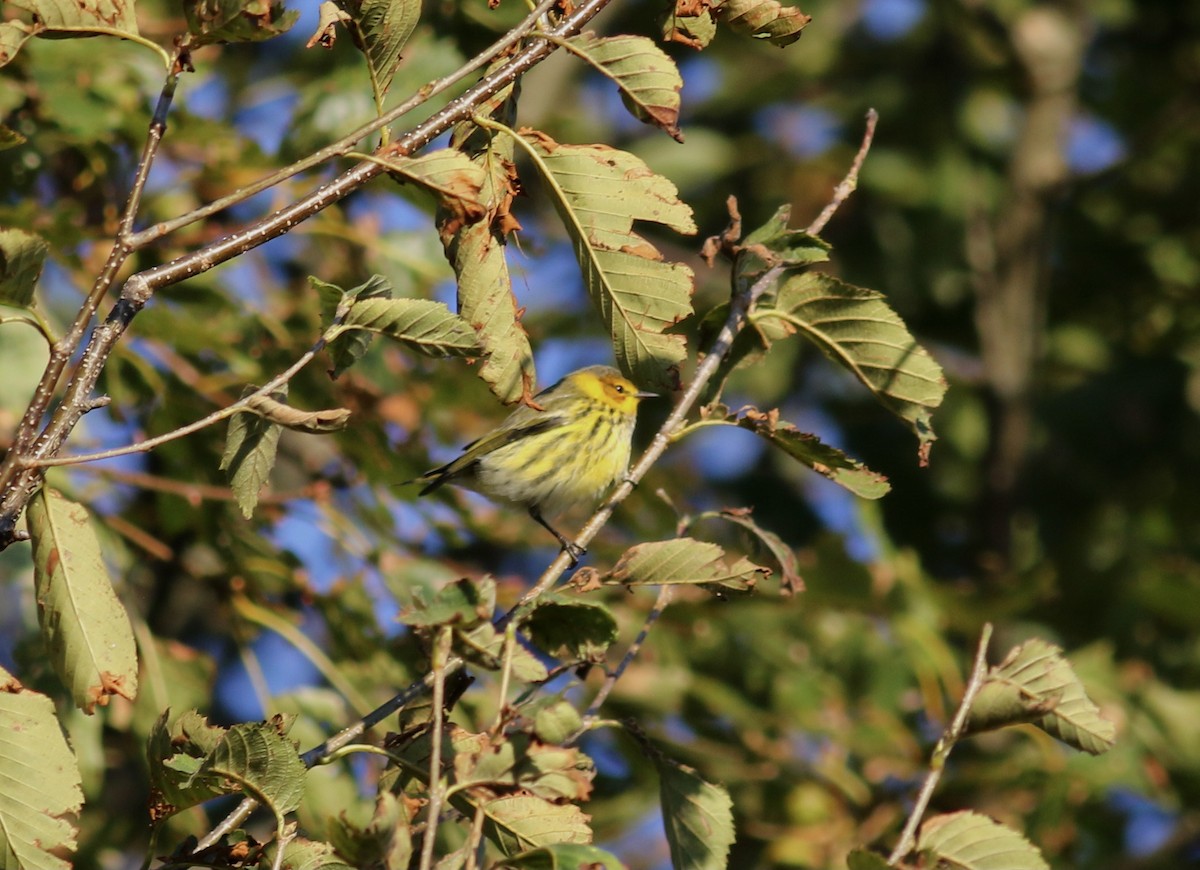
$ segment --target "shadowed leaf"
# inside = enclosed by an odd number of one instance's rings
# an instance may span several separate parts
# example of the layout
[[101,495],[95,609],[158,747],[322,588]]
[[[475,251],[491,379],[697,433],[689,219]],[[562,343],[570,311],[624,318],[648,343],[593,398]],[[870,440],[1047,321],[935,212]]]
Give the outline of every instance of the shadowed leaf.
[[709,584],[742,592],[753,587],[761,577],[769,575],[771,570],[740,557],[733,565],[727,565],[723,558],[725,552],[718,545],[689,538],[678,538],[663,541],[643,543],[630,548],[602,579],[605,583],[629,585]]
[[884,856],[862,849],[853,849],[847,857],[847,870],[889,870],[890,866]]
[[732,803],[725,789],[707,782],[692,768],[658,757],[656,764],[660,778],[660,791],[663,816],[673,867],[677,870],[724,870],[729,849],[734,840]]
[[223,43],[256,42],[272,38],[288,31],[300,15],[296,10],[285,10],[281,0],[185,0],[183,6],[189,31],[193,36],[193,46]]
[[1049,870],[1049,866],[1035,847],[1019,833],[984,816],[969,811],[931,817],[922,825],[916,849],[931,859],[929,866],[944,866],[969,870]]
[[44,487],[30,502],[27,516],[33,544],[34,573],[39,620],[43,637],[57,673],[69,689],[76,706],[90,713],[97,704],[106,705],[110,696],[119,695],[133,701],[138,687],[136,647],[128,615],[114,592],[87,509]]
[[580,661],[593,661],[600,657],[617,638],[617,623],[611,612],[604,605],[562,597],[546,596],[522,623],[534,644],[544,652],[557,657]]
[[27,307],[32,304],[35,286],[41,273],[48,250],[48,244],[38,236],[16,229],[0,229],[0,303],[20,307]]
[[805,26],[811,21],[811,17],[796,8],[783,5],[777,0],[726,0],[714,5],[714,11],[719,21],[735,31],[754,38],[768,40],[773,44],[782,47],[792,43],[799,39]]
[[307,771],[293,743],[280,732],[278,721],[258,723],[243,723],[230,727],[194,773],[192,781],[207,781],[211,783],[233,783],[238,786],[230,791],[244,791],[254,796],[278,817],[293,811],[299,806],[304,790],[304,779]]
[[597,847],[571,844],[556,844],[521,853],[505,859],[494,865],[495,870],[583,870],[624,870],[625,865],[611,853]]
[[345,428],[351,415],[350,410],[338,408],[314,411],[304,411],[268,396],[257,396],[248,403],[249,410],[265,419],[284,427],[297,431],[316,434],[338,431]]
[[52,701],[42,694],[24,689],[0,667],[0,842],[0,867],[28,870],[67,870],[71,865],[61,857],[76,848],[76,828],[72,819],[81,809],[83,802],[81,779],[76,759],[66,741]]
[[[321,306],[323,330],[328,333],[343,307],[348,310],[353,303],[369,299],[389,299],[393,296],[391,283],[383,276],[375,274],[362,284],[345,291],[340,286],[309,276],[309,284],[318,294]],[[375,336],[372,332],[364,330],[352,330],[343,332],[327,340],[327,350],[334,363],[329,375],[335,379],[365,354]]]
[[641,121],[659,127],[678,141],[684,141],[678,125],[682,80],[673,61],[647,37],[625,35],[601,38],[589,32],[569,40],[569,45],[619,88],[624,104]]
[[716,517],[739,526],[744,529],[765,547],[779,565],[781,570],[780,586],[787,594],[794,594],[804,590],[804,583],[798,572],[798,563],[795,553],[779,536],[757,524],[753,519],[749,507],[739,509],[727,509],[716,512],[707,512],[697,516],[697,519]]
[[[219,467],[226,475],[243,516],[248,519],[252,516],[258,501],[260,491],[267,481],[275,462],[279,438],[282,432],[282,427],[266,417],[250,413],[237,413],[230,419],[225,447]],[[281,391],[273,399],[278,404],[283,404],[282,399],[286,394]]]

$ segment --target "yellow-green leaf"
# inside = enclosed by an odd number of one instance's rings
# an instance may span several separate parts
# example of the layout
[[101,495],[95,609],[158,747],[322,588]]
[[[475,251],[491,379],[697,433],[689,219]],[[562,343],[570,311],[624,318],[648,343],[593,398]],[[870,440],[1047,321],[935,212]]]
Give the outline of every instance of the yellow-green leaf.
[[811,21],[811,17],[797,8],[786,6],[775,0],[724,0],[714,5],[713,10],[719,21],[734,30],[757,39],[765,39],[778,46],[785,46],[799,39],[805,26]]
[[725,870],[728,851],[734,840],[732,801],[724,788],[707,782],[692,768],[658,757],[656,763],[660,778],[660,790],[663,817],[674,870]]
[[931,817],[922,826],[916,849],[929,858],[929,866],[958,868],[962,870],[1049,870],[1049,866],[1035,847],[1019,833],[983,815],[967,811]]
[[624,35],[601,38],[588,31],[569,41],[570,47],[616,84],[627,108],[641,121],[659,127],[678,141],[684,141],[678,126],[682,80],[673,61],[647,37]]
[[106,705],[112,694],[134,700],[138,684],[136,648],[128,615],[114,592],[88,512],[83,506],[70,501],[57,492],[44,487],[30,502],[28,510],[29,531],[32,538],[36,596],[43,640],[58,674],[81,709],[91,713],[97,704]]
[[255,42],[272,38],[288,31],[300,15],[296,10],[285,10],[282,0],[185,0],[183,7],[189,31],[193,36],[193,46],[221,43]]
[[351,30],[356,45],[364,54],[367,60],[373,88],[379,100],[387,93],[401,60],[401,51],[411,36],[420,18],[422,0],[337,0],[337,6],[351,17],[347,25]]
[[76,828],[71,818],[80,811],[83,801],[81,779],[77,764],[57,719],[53,702],[46,696],[21,687],[0,668],[0,753],[0,868],[17,870],[67,870],[71,865],[60,856],[76,848]]
[[16,229],[0,229],[0,303],[20,307],[27,307],[32,304],[34,289],[40,275],[48,250],[48,244],[38,236]]
[[639,544],[629,549],[603,578],[606,583],[632,585],[709,584],[739,591],[751,589],[761,577],[770,575],[770,569],[755,564],[744,558],[740,558],[730,566],[725,562],[723,549],[718,545],[685,537]]
[[[265,416],[249,413],[237,413],[230,419],[225,446],[219,468],[225,472],[243,516],[249,519],[253,514],[261,489],[266,483],[275,460],[282,427]],[[275,398],[276,403],[281,404],[284,394],[280,392]]]
[[513,855],[543,846],[564,843],[587,845],[593,840],[587,817],[575,804],[559,804],[534,796],[515,794],[500,797],[486,802],[482,806],[485,819],[484,830],[489,839],[500,848],[505,855]]
[[95,28],[102,28],[138,34],[134,0],[10,0],[12,5],[23,9],[37,16],[38,27],[48,30],[85,30]]
[[684,337],[663,332],[691,313],[692,272],[682,264],[664,262],[658,250],[632,230],[634,220],[655,221],[687,234],[696,233],[690,208],[679,200],[673,183],[655,174],[635,156],[602,145],[578,146],[560,144],[539,132],[525,137],[548,177],[547,188],[564,223],[583,274],[585,286],[610,331],[618,364],[635,382],[647,386],[674,387],[678,362],[685,357]]
[[341,326],[331,331],[334,338],[354,330],[364,330],[380,334],[399,341],[411,349],[429,356],[478,356],[482,351],[475,331],[464,319],[450,311],[444,304],[430,300],[370,298],[355,303]]

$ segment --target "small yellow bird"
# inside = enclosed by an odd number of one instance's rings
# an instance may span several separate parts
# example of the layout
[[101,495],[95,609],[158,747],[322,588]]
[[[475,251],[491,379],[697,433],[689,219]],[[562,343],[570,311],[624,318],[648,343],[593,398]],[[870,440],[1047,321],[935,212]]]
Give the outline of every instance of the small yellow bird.
[[579,505],[594,506],[607,490],[626,476],[639,401],[657,394],[640,391],[614,367],[593,365],[571,373],[533,398],[541,410],[522,404],[498,427],[465,447],[462,456],[409,482],[426,484],[418,495],[425,496],[448,482],[482,493],[492,499],[527,507],[531,517],[554,535],[575,565],[585,550],[556,530],[545,518]]

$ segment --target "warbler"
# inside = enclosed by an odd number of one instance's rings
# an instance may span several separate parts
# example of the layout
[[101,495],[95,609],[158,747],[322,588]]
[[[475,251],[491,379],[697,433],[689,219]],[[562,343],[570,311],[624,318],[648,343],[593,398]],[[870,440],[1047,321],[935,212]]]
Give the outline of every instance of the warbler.
[[492,499],[525,507],[533,519],[554,535],[575,565],[585,550],[556,530],[546,519],[575,506],[594,506],[608,489],[626,476],[639,401],[657,394],[641,391],[611,366],[591,366],[574,371],[533,398],[537,407],[522,405],[495,429],[466,446],[456,460],[427,472],[408,483],[425,483],[420,496],[429,494],[448,482],[482,493]]

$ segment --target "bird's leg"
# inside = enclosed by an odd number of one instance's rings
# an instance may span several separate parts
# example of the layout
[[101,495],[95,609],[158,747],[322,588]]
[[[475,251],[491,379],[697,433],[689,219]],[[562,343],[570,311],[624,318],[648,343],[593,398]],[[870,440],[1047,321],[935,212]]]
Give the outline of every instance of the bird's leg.
[[586,554],[586,549],[567,538],[554,528],[541,514],[537,507],[530,507],[529,512],[530,516],[553,535],[570,558],[572,568],[577,566],[580,557]]

